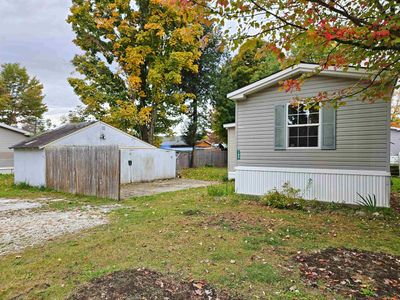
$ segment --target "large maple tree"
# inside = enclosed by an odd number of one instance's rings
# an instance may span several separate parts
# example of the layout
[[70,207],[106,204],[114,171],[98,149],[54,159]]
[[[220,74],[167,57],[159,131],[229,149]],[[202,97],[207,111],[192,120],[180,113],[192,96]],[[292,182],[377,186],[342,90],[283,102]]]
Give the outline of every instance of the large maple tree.
[[139,135],[142,139],[150,143],[157,143],[155,135],[167,132],[174,122],[174,117],[185,111],[184,101],[187,97],[187,92],[178,88],[182,81],[183,72],[198,72],[197,62],[201,55],[203,28],[197,19],[201,19],[201,8],[188,1],[183,4],[173,0],[73,0],[68,19],[76,36],[74,42],[84,52],[73,59],[74,66],[79,75],[68,80],[85,105],[87,113],[99,119],[104,120],[128,132]]

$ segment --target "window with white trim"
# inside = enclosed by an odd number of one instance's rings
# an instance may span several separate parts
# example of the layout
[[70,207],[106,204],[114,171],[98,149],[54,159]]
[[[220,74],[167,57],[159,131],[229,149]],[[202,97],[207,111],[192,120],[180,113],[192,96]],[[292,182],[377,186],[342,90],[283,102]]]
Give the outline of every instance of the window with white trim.
[[306,109],[304,104],[302,104],[295,106],[288,104],[287,115],[288,144],[288,148],[319,148],[319,140],[320,114],[319,109],[314,108]]

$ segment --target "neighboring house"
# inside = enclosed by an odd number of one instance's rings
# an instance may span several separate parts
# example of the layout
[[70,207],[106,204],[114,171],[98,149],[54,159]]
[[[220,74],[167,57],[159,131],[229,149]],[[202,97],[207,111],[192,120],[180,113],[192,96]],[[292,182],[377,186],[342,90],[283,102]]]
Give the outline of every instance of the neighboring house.
[[397,164],[399,163],[400,143],[400,128],[395,127],[391,127],[390,136],[390,163],[393,164]]
[[[377,99],[373,104],[346,98],[347,104],[336,110],[329,106],[325,106],[318,110],[306,111],[303,106],[297,108],[289,105],[295,95],[302,98],[314,96],[323,91],[336,92],[349,87],[365,76],[364,70],[357,70],[350,68],[345,72],[340,70],[328,69],[306,80],[299,91],[289,94],[279,88],[280,81],[314,71],[315,65],[301,63],[228,94],[228,98],[236,101],[236,125],[226,125],[229,137],[228,146],[237,144],[236,153],[237,160],[235,170],[233,175],[233,161],[229,162],[231,177],[235,176],[236,193],[262,195],[275,188],[279,189],[288,181],[292,187],[300,189],[304,198],[355,204],[360,200],[357,193],[363,196],[376,195],[378,206],[389,206],[390,192],[389,151],[390,129],[390,103]],[[233,157],[231,148],[229,158]]]
[[[121,167],[120,171],[121,177],[121,183],[125,183],[175,177],[176,160],[174,151],[167,151],[159,149],[108,124],[98,121],[68,124],[40,135],[31,138],[13,146],[14,152],[15,172],[14,179],[15,183],[26,183],[33,186],[46,186],[46,148],[50,147],[65,146],[97,146],[114,145],[120,147]],[[139,167],[145,165],[146,167]]]
[[171,150],[180,151],[191,151],[194,149],[193,148],[187,145],[182,136],[165,136],[167,137],[163,137],[163,141],[160,146],[161,149]]
[[0,123],[0,174],[5,173],[12,173],[14,165],[13,158],[13,151],[9,148],[13,145],[17,143],[21,142],[27,139],[30,135],[30,133],[26,131],[7,125],[3,123]]
[[[161,149],[180,151],[184,152],[185,151],[192,151],[194,147],[191,147],[185,142],[183,137],[181,136],[168,136],[163,138],[163,141],[160,146]],[[210,142],[206,140],[200,140],[202,141],[197,141],[195,145],[195,149],[210,149],[214,147],[215,148],[221,148],[222,145],[218,144],[214,145]]]
[[202,141],[197,141],[195,145],[195,148],[208,149],[214,148],[213,147],[212,143],[209,142],[205,140],[200,140]]
[[228,179],[234,179],[235,177],[235,169],[237,162],[237,157],[236,136],[235,123],[230,123],[228,124],[224,124],[224,128],[228,129],[227,130],[227,137],[228,141],[227,145],[228,155],[227,161],[228,159]]

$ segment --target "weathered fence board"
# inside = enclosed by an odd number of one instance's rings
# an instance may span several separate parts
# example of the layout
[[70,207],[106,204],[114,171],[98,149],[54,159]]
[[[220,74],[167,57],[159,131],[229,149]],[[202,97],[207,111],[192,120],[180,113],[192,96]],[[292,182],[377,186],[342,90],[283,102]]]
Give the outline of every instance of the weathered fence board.
[[60,147],[54,147],[46,148],[46,186],[53,189],[74,194],[89,195],[105,198],[119,199],[120,189],[120,159],[119,148],[116,146],[62,146]]
[[192,152],[178,152],[177,150],[176,158],[177,156],[176,163],[176,171],[181,171],[179,170],[190,168],[190,163]]
[[195,149],[194,152],[178,152],[177,155],[177,168],[176,166],[177,171],[190,167],[190,163],[192,155],[194,155],[193,163],[193,167],[202,167],[206,166],[223,167],[227,167],[227,151],[222,151],[218,149]]

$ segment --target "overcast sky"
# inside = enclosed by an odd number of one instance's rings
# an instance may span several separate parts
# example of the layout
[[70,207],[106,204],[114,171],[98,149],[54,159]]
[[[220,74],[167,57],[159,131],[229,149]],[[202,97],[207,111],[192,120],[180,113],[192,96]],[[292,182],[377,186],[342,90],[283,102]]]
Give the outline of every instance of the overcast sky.
[[67,81],[67,77],[73,72],[73,67],[70,61],[78,50],[72,42],[74,34],[65,20],[69,12],[70,0],[0,0],[0,64],[17,62],[26,67],[30,75],[34,75],[42,82],[46,96],[44,100],[49,110],[46,115],[57,123],[60,116],[66,113],[80,103]]

